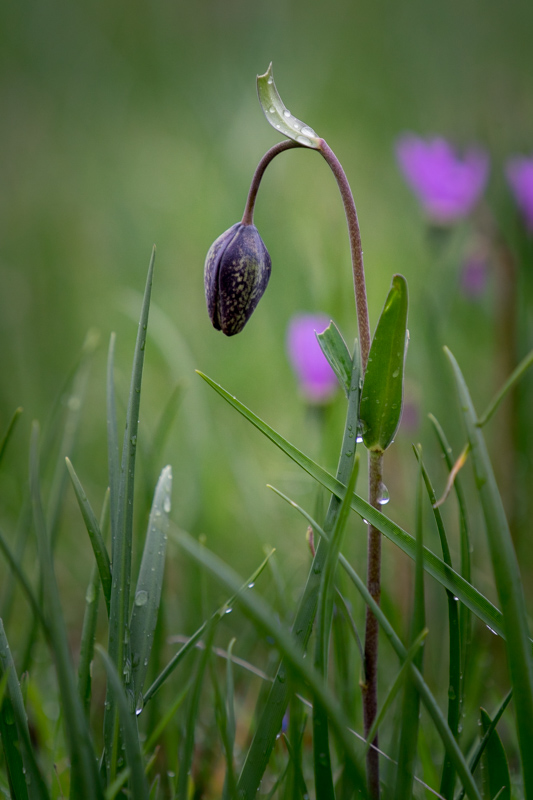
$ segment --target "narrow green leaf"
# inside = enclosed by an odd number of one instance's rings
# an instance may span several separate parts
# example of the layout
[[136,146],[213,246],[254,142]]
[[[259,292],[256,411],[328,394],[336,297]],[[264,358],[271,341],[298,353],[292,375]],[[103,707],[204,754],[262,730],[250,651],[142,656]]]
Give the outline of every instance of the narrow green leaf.
[[315,149],[319,148],[320,139],[314,130],[291,114],[283,103],[274,83],[272,68],[272,64],[270,64],[266,73],[257,77],[257,88],[259,100],[268,122],[280,133],[304,146]]
[[515,695],[521,699],[516,705],[517,732],[521,756],[525,795],[530,800],[533,796],[533,725],[533,662],[524,595],[520,572],[507,520],[490,461],[482,432],[477,423],[477,417],[463,376],[455,359],[449,350],[445,348],[446,355],[452,365],[470,445],[476,483],[482,506],[497,590],[503,612],[509,670]]
[[30,490],[32,502],[34,526],[36,533],[45,612],[49,623],[51,647],[53,651],[66,729],[66,737],[71,763],[71,797],[90,800],[103,800],[103,794],[95,755],[82,705],[77,690],[74,670],[69,649],[67,633],[65,627],[51,555],[51,546],[46,526],[41,498],[39,470],[39,427],[35,421],[32,427],[30,451]]
[[[461,600],[476,616],[496,633],[504,638],[503,619],[500,611],[473,586],[459,575],[428,549],[424,547],[424,567],[429,574]],[[224,389],[202,373],[197,373],[232,406],[314,479],[338,498],[343,498],[346,490],[342,483],[291,444]],[[411,558],[415,559],[415,541],[413,537],[354,493],[351,500],[351,507],[356,513],[375,527]]]
[[[115,524],[113,528],[113,491],[111,492],[112,514],[112,558],[113,578],[110,605],[108,653],[118,673],[127,680],[131,675],[131,659],[128,633],[133,527],[133,508],[135,469],[141,388],[146,338],[155,256],[155,247],[150,260],[141,311],[134,354],[123,446],[117,501]],[[107,696],[104,723],[105,760],[109,780],[113,780],[116,773],[118,753],[118,730],[112,690]]]
[[209,620],[207,627],[205,648],[200,657],[196,675],[192,688],[186,720],[184,733],[181,743],[179,758],[178,786],[175,800],[186,800],[190,797],[189,786],[189,778],[193,759],[195,740],[195,731],[199,708],[200,697],[205,671],[211,652],[211,648],[216,626],[216,620]]
[[192,685],[192,679],[185,686],[178,694],[160,719],[155,727],[151,732],[144,746],[144,753],[147,754],[154,748],[165,729],[176,713],[186,697]]
[[[366,796],[365,784],[354,748],[354,742],[348,731],[347,722],[341,709],[321,677],[303,656],[290,632],[280,625],[277,616],[257,593],[244,592],[238,595],[238,602],[257,627],[267,632],[275,641],[275,645],[296,675],[307,683],[320,704],[326,709],[331,726],[354,768],[357,780],[353,787],[362,791],[362,796]],[[202,547],[188,534],[181,532],[172,535],[179,545],[198,563],[202,564],[210,573],[231,590],[237,592],[243,580],[227,565],[211,552]]]
[[[78,690],[87,719],[90,720],[90,710],[92,685],[91,668],[93,657],[97,623],[101,582],[98,566],[95,562],[92,568],[90,580],[87,588],[85,598],[86,604],[80,644],[80,652],[78,668]],[[100,529],[105,531],[109,517],[109,490],[106,491],[100,521]]]
[[[491,800],[497,796],[501,800],[511,800],[511,781],[507,757],[501,740],[496,730],[493,730],[488,740],[485,750],[485,762],[484,781],[488,786],[488,796]],[[492,721],[485,709],[480,708],[481,722],[484,734],[489,730]]]
[[353,359],[343,338],[339,330],[332,320],[328,326],[323,332],[315,334],[324,355],[335,373],[341,386],[344,390],[347,397],[349,396],[351,381]]
[[130,626],[130,637],[132,657],[132,677],[136,701],[136,712],[140,714],[143,704],[143,689],[149,662],[160,603],[164,573],[169,515],[171,508],[172,472],[171,466],[166,466],[162,471],[155,491],[133,605]]
[[424,643],[429,631],[426,627],[420,633],[407,651],[406,656],[393,683],[382,701],[380,709],[368,733],[365,748],[365,753],[369,748],[374,738],[385,717],[387,712],[394,701],[399,691],[403,686],[408,674],[409,668],[420,648]]
[[79,365],[74,374],[70,391],[62,400],[66,410],[62,434],[47,505],[46,521],[53,548],[58,534],[58,522],[68,480],[64,465],[65,457],[71,457],[75,446],[85,399],[92,359],[99,343],[99,333],[91,329],[87,334],[83,345]]
[[[395,800],[403,800],[412,796],[419,727],[420,705],[420,697],[411,670],[404,685],[404,692],[402,706],[398,761],[395,789]],[[414,605],[411,620],[410,642],[414,643],[425,627],[424,575],[423,562],[423,516],[422,493],[422,472],[420,459],[416,496],[416,548],[415,571]],[[419,647],[414,657],[413,663],[422,673],[423,649]]]
[[[350,508],[350,499],[356,484],[359,463],[356,458],[345,495],[329,542],[318,600],[317,621],[317,633],[314,662],[316,670],[326,677],[335,591],[335,575],[343,536]],[[325,709],[315,702],[313,708],[313,737],[314,769],[316,790],[324,800],[334,800],[335,794],[329,746],[328,721]]]
[[403,399],[403,376],[407,337],[407,322],[408,300],[407,282],[402,275],[394,275],[389,293],[382,311],[371,345],[361,397],[360,416],[364,444],[371,451],[382,453],[391,445],[400,422]]
[[477,423],[479,427],[483,427],[488,422],[495,412],[506,395],[521,378],[527,370],[533,363],[533,350],[525,356],[504,384],[503,386],[491,402],[483,415],[479,418]]
[[[486,746],[491,736],[509,703],[512,698],[513,690],[511,689],[505,697],[498,708],[488,728],[486,729],[482,738],[475,749],[471,757],[470,764],[470,769],[473,775],[482,757]],[[464,794],[464,790],[462,790],[458,796],[458,800],[463,800]]]
[[35,616],[39,621],[46,636],[49,636],[48,626],[42,611],[41,606],[28,580],[24,571],[11,551],[6,539],[0,530],[0,547],[9,566],[9,570],[11,575],[15,576],[28,600]]
[[[1,618],[0,620],[0,674],[2,678],[3,695],[7,687],[6,695],[0,703],[0,731],[8,777],[15,800],[27,800],[30,798],[25,773],[37,780],[38,784],[35,797],[48,798],[48,793],[37,766],[32,749],[23,699],[13,660]],[[38,792],[39,787],[43,787],[41,793]]]
[[233,606],[239,593],[253,585],[268,563],[275,550],[271,550],[261,564],[241,587],[240,592],[229,598],[227,602],[216,611],[208,621],[204,622],[175,655],[144,694],[144,703],[145,705],[154,695],[173,671],[174,671],[186,654],[192,650],[201,638],[211,620],[218,621],[223,617],[227,610]]
[[[450,590],[446,590],[448,606],[449,648],[448,724],[454,736],[458,739],[461,702],[461,635],[459,621],[458,602]],[[451,567],[452,565],[446,532],[440,509],[435,506],[436,498],[434,490],[418,449],[414,447],[414,451],[419,463],[422,475],[433,513],[439,535],[444,562]],[[443,766],[440,789],[440,793],[446,798],[453,797],[453,791],[455,783],[455,771],[452,760],[446,755]]]
[[[417,689],[447,751],[452,754],[457,772],[463,782],[469,797],[481,800],[479,793],[465,759],[442,714],[438,704],[417,668],[413,663],[412,671]],[[391,645],[402,662],[407,658],[407,651],[400,639],[379,605],[375,601],[368,590],[365,584],[344,556],[340,553],[339,562],[371,611],[376,617]],[[292,506],[305,518],[315,531],[317,535],[327,540],[327,534],[309,514],[297,504],[278,490],[271,487],[278,495]]]
[[234,637],[229,644],[227,652],[228,656],[226,664],[226,701],[227,715],[226,720],[228,748],[226,753],[227,769],[224,790],[225,788],[225,797],[231,799],[236,796],[236,788],[237,784],[236,780],[234,764],[234,751],[236,731],[236,723],[234,701],[234,687],[233,664],[232,652],[236,640]]
[[120,467],[118,434],[116,412],[114,377],[114,359],[116,335],[112,332],[109,344],[107,366],[107,393],[106,397],[107,413],[108,466],[109,478],[112,538],[114,538],[116,534],[119,483],[120,479]]
[[123,687],[122,682],[110,657],[102,647],[97,644],[96,649],[103,661],[109,683],[113,686],[114,695],[118,709],[126,754],[126,758],[130,771],[129,791],[133,800],[148,800],[148,787],[145,774],[143,760],[135,717],[131,712]]
[[2,438],[0,440],[0,464],[2,460],[9,441],[13,433],[14,429],[19,417],[21,414],[23,409],[19,406],[15,411]]
[[[238,791],[243,800],[254,800],[266,768],[277,736],[281,728],[283,717],[289,701],[289,683],[287,679],[285,664],[281,662],[277,674],[260,717],[239,778]],[[319,589],[327,552],[327,543],[321,541],[318,545],[303,594],[293,622],[293,636],[299,648],[303,651],[307,645],[312,629],[317,606]],[[357,340],[354,347],[353,364],[342,447],[337,469],[337,479],[347,483],[352,471],[356,453],[360,375],[360,355]],[[328,533],[332,531],[341,506],[341,501],[338,496],[333,495],[330,499],[324,526]]]
[[66,463],[71,479],[81,513],[83,517],[92,546],[103,590],[104,597],[106,604],[108,616],[109,618],[111,589],[111,569],[109,555],[97,520],[93,510],[85,492],[70,460],[66,457]]

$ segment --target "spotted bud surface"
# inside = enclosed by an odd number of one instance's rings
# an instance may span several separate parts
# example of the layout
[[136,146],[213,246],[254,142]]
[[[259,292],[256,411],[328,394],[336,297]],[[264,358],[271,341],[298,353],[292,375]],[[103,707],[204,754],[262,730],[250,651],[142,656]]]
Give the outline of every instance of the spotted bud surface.
[[207,254],[204,273],[205,292],[209,316],[215,329],[220,330],[228,336],[234,335],[242,330],[256,307],[267,286],[271,271],[271,260],[267,250],[255,226],[237,223],[215,240]]

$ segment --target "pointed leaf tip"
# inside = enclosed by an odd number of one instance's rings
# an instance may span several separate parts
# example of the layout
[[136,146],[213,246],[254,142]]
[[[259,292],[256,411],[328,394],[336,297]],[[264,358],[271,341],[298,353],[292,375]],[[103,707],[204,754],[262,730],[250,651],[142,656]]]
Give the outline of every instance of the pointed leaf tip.
[[300,120],[293,116],[283,103],[274,82],[271,62],[265,74],[257,76],[257,88],[259,100],[268,122],[278,131],[288,138],[306,147],[314,149],[320,149],[320,138],[313,129]]

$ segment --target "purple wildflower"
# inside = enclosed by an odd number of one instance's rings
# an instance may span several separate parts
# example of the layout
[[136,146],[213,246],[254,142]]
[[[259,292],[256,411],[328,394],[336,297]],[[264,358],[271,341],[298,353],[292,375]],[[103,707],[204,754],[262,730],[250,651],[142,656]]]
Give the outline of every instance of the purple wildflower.
[[322,314],[311,314],[301,313],[294,316],[289,324],[287,334],[287,350],[290,362],[299,381],[301,392],[309,403],[326,403],[333,397],[338,385],[336,376],[322,352],[315,335],[315,331],[320,333],[329,325],[330,319]]
[[533,156],[529,158],[523,157],[516,157],[509,160],[506,169],[507,178],[519,207],[522,213],[529,231],[533,233]]
[[448,225],[468,215],[477,202],[485,186],[488,176],[489,162],[487,154],[482,150],[474,148],[467,150],[462,159],[458,157],[449,143],[440,137],[426,141],[412,134],[406,134],[397,142],[396,151],[399,164],[407,182],[417,197],[429,218],[436,224]]

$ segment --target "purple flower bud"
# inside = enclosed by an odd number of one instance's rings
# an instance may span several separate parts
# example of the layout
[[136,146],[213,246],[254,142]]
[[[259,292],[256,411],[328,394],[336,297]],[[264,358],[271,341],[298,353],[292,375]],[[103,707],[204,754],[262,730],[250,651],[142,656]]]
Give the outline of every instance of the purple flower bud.
[[212,245],[207,254],[204,272],[204,285],[209,316],[214,327],[229,336],[239,333],[244,327],[258,303],[267,286],[271,271],[271,260],[267,250],[255,226],[241,223],[234,225],[220,236]]
[[507,178],[529,231],[533,233],[533,156],[529,158],[523,157],[517,157],[510,159],[507,164],[506,171]]
[[330,324],[330,319],[322,314],[310,314],[302,313],[294,316],[289,324],[287,334],[287,350],[290,362],[295,372],[299,382],[301,391],[308,402],[320,404],[328,402],[333,396],[338,388],[338,384],[336,376],[324,355],[316,338],[315,332],[322,332]]
[[448,225],[468,215],[477,202],[484,189],[488,176],[489,162],[487,154],[482,150],[474,148],[466,151],[462,159],[457,156],[449,143],[440,137],[426,141],[408,133],[400,139],[395,147],[399,165],[407,182],[419,200],[425,212],[432,222],[442,225]]

